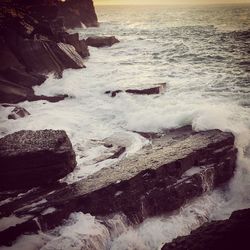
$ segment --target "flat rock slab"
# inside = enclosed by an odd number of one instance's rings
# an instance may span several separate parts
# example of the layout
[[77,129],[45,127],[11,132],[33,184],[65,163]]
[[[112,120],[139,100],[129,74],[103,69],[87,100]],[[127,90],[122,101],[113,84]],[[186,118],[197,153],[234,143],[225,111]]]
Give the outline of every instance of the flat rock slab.
[[115,97],[118,94],[124,92],[131,94],[140,95],[154,95],[163,93],[166,89],[166,83],[160,83],[158,84],[154,84],[150,86],[145,87],[139,86],[135,86],[128,89],[110,90],[105,92],[105,94],[109,94],[111,97]]
[[0,190],[9,190],[33,187],[43,185],[50,184],[65,176],[73,170],[76,164],[74,151],[73,151],[71,143],[68,137],[64,131],[57,130],[42,130],[38,131],[24,130],[6,136],[0,139]]
[[[13,230],[23,233],[23,227],[32,228],[27,231],[34,231],[32,222],[39,222],[37,229],[47,230],[59,224],[73,212],[80,211],[98,216],[105,216],[116,213],[124,213],[132,223],[139,223],[148,217],[161,214],[175,210],[191,199],[228,181],[233,174],[235,167],[237,150],[234,146],[234,135],[216,130],[200,132],[194,132],[190,127],[169,131],[162,135],[154,136],[152,143],[135,154],[123,159],[119,162],[92,175],[87,178],[58,190],[51,194],[28,197],[28,195],[0,207],[0,215],[6,217],[14,215],[18,217],[31,216],[26,221],[15,227],[0,232],[0,236],[4,236],[5,242],[13,240]],[[47,214],[48,210],[53,212]]]
[[191,232],[191,234],[186,236],[180,237],[177,238],[170,243],[165,244],[162,248],[162,250],[185,250],[189,249],[196,250],[223,250],[221,249],[233,250],[238,249],[245,250],[249,249],[249,243],[250,221],[250,209],[246,209],[233,212],[229,219],[221,221],[214,221],[205,224],[199,228]]
[[100,36],[92,36],[94,37],[89,37],[86,39],[86,43],[88,46],[97,47],[109,47],[116,43],[119,43],[119,40],[113,36],[107,37],[109,36],[98,37]]

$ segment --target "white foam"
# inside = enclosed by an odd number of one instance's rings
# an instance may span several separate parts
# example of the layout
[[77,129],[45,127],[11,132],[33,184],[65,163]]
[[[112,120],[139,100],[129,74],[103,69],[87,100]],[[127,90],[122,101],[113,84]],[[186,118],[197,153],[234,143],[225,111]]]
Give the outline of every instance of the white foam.
[[[77,29],[81,36],[114,34],[122,41],[110,48],[90,48],[91,57],[85,61],[87,69],[65,70],[62,79],[55,79],[51,76],[43,85],[34,88],[37,94],[68,94],[73,97],[57,103],[50,103],[43,101],[21,103],[32,115],[16,120],[7,120],[9,109],[0,107],[0,136],[23,129],[64,129],[69,136],[76,152],[78,165],[74,173],[68,176],[67,180],[72,183],[116,162],[111,159],[93,165],[93,160],[103,154],[104,148],[99,145],[91,146],[92,139],[100,141],[110,137],[126,146],[126,154],[133,154],[148,142],[133,131],[155,131],[191,124],[195,130],[218,129],[233,132],[236,137],[236,145],[239,150],[236,173],[228,188],[216,191],[199,199],[176,214],[148,220],[134,230],[130,230],[112,242],[112,249],[156,249],[162,244],[180,235],[186,234],[209,218],[220,219],[228,217],[232,211],[250,206],[250,157],[249,153],[250,135],[249,86],[243,86],[247,75],[243,68],[237,64],[240,60],[247,60],[240,51],[230,52],[231,46],[235,46],[235,40],[230,38],[220,44],[217,42],[220,37],[219,29],[234,28],[239,31],[248,25],[250,16],[247,9],[241,9],[242,15],[248,18],[243,22],[235,15],[233,19],[231,10],[222,9],[225,17],[216,19],[213,11],[204,18],[202,9],[194,13],[189,9],[163,9],[142,11],[127,8],[122,10],[114,7],[100,10],[99,19],[103,21],[100,28]],[[99,230],[106,236],[106,231],[97,223],[95,218],[88,215],[75,216],[76,228],[63,227],[51,244],[47,243],[47,249],[60,249],[62,243],[77,246],[83,242],[77,238],[78,234],[90,234]],[[107,90],[113,90],[139,84],[143,86],[160,82],[167,82],[167,91],[161,96],[138,96],[122,93],[113,98],[103,93]],[[39,244],[44,244],[44,239],[37,239],[33,236],[24,236],[17,241],[18,249],[29,249],[28,245],[23,247],[27,238],[30,249],[37,249]],[[225,21],[228,27],[219,23]],[[216,59],[219,53],[222,59]],[[193,16],[198,15],[198,19]]]

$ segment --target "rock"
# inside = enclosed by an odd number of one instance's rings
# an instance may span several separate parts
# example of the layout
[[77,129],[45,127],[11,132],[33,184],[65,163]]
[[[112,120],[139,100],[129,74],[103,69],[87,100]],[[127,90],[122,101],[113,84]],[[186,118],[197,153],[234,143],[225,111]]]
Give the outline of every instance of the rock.
[[13,82],[24,87],[28,87],[28,88],[32,87],[36,85],[40,85],[45,81],[47,77],[44,76],[39,74],[31,73],[27,73],[26,71],[17,69],[12,67],[8,68],[5,68],[7,69],[0,71],[0,75],[8,81]]
[[[191,199],[224,183],[232,177],[235,168],[237,151],[234,145],[234,136],[230,133],[222,132],[218,130],[195,132],[189,127],[167,131],[163,134],[153,138],[152,143],[133,155],[123,159],[119,162],[92,175],[82,180],[67,186],[51,194],[34,196],[30,197],[28,195],[0,207],[0,215],[6,217],[12,214],[18,217],[28,215],[34,216],[31,220],[38,220],[42,230],[47,230],[52,228],[59,224],[73,212],[80,211],[97,216],[105,216],[116,213],[124,213],[131,223],[139,223],[148,217],[159,215],[175,210]],[[46,198],[46,202],[30,209],[31,204],[36,203]],[[51,207],[55,210],[48,215],[43,215],[43,211]]]
[[141,95],[150,95],[159,94],[163,93],[166,89],[166,83],[161,83],[159,84],[155,84],[150,87],[144,88],[141,87],[143,86],[136,86],[132,88],[122,90],[118,90],[106,91],[105,94],[109,94],[111,97],[115,97],[118,93],[124,92],[132,94]]
[[162,250],[190,250],[188,249],[197,250],[211,250],[209,249],[218,250],[225,249],[230,250],[234,250],[236,249],[247,250],[249,247],[250,217],[250,209],[246,209],[233,212],[229,219],[222,221],[213,221],[205,224],[199,228],[191,232],[191,234],[186,236],[180,237],[177,238],[170,243],[165,244],[162,248]]
[[52,72],[54,72],[61,76],[63,70],[68,68],[79,69],[85,67],[82,59],[80,55],[76,52],[74,47],[68,44],[60,43],[56,43],[52,41],[33,40],[23,39],[19,39],[15,47],[13,48],[18,56],[21,60],[29,72],[39,73],[42,74],[46,74]]
[[80,40],[79,39],[79,34],[77,33],[73,34],[63,33],[62,35],[61,33],[61,38],[60,40],[64,43],[70,44],[70,45],[74,46],[75,49],[78,53],[80,55],[84,58],[89,56],[90,55],[89,52],[88,47],[85,40],[84,39]]
[[71,142],[64,131],[46,130],[34,131],[26,130],[28,131],[23,130],[6,136],[0,139],[0,190],[9,190],[34,187],[52,183],[64,177],[74,169],[76,165],[75,154],[72,148]]
[[17,106],[10,112],[12,113],[8,115],[8,119],[11,119],[16,120],[16,119],[25,117],[31,114],[26,110],[26,109],[19,106]]
[[0,102],[7,103],[16,103],[21,102],[27,100],[28,96],[33,95],[34,93],[34,91],[30,88],[24,87],[12,82],[8,81],[0,76]]
[[48,101],[53,103],[58,102],[64,100],[64,99],[70,97],[66,94],[62,95],[50,96],[38,95],[40,96],[35,95],[31,95],[27,97],[27,100],[30,101],[36,101],[43,100]]
[[91,37],[88,37],[86,40],[86,44],[89,46],[96,47],[100,47],[111,46],[116,43],[120,43],[118,42],[120,41],[113,36],[108,37],[106,36],[101,37],[95,36]]
[[31,101],[45,100],[51,102],[57,102],[63,100],[69,96],[67,95],[47,96],[42,95],[40,96],[34,95],[34,91],[31,87],[27,86],[23,86],[19,84],[12,82],[9,81],[1,77],[1,74],[0,77],[0,103],[17,103],[22,102],[26,100]]
[[58,16],[62,16],[64,20],[64,23],[65,27],[71,29],[71,28],[82,27],[82,23],[83,24],[87,27],[96,27],[99,25],[92,0],[72,0],[68,1],[63,1],[59,2],[58,11]]
[[5,39],[1,36],[0,37],[0,60],[5,63],[1,63],[0,65],[0,69],[1,71],[6,69],[10,67],[16,67],[14,68],[24,69],[24,66],[19,62],[17,58],[9,48],[6,43]]

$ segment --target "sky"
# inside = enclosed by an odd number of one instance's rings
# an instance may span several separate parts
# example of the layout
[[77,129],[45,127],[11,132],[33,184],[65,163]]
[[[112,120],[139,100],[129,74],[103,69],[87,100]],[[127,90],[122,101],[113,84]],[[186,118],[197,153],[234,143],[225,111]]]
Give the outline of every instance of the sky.
[[96,6],[97,5],[108,5],[106,4],[115,5],[122,5],[126,4],[127,5],[133,4],[138,5],[153,4],[157,5],[158,4],[176,5],[177,4],[225,4],[250,3],[250,0],[93,0]]

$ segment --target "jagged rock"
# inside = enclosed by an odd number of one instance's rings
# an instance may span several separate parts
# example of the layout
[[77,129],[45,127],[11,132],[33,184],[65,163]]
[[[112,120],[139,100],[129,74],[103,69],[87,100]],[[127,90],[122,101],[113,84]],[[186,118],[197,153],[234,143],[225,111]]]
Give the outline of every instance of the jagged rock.
[[30,88],[24,87],[9,81],[8,81],[0,76],[0,102],[7,103],[16,103],[21,102],[27,100],[28,96],[32,95],[35,92]]
[[27,86],[23,86],[19,84],[12,82],[9,81],[1,77],[1,74],[0,77],[0,102],[3,103],[18,103],[26,100],[31,101],[45,100],[51,102],[57,102],[63,100],[69,96],[67,95],[47,96],[42,95],[38,96],[34,94],[34,90],[31,87]]
[[91,37],[88,37],[86,40],[86,42],[88,46],[96,47],[100,47],[111,46],[116,43],[120,43],[118,42],[120,41],[113,36],[108,37],[104,36],[102,37],[95,36]]
[[170,243],[165,244],[162,248],[162,250],[223,250],[221,249],[233,250],[238,249],[245,250],[249,249],[249,243],[250,221],[250,209],[246,209],[233,212],[229,219],[222,221],[213,221],[205,224],[199,228],[191,232],[191,234],[186,236],[180,237],[177,238]]
[[20,70],[15,68],[9,67],[11,68],[7,68],[4,70],[0,71],[0,75],[8,81],[13,82],[24,87],[32,87],[36,85],[41,85],[46,79],[46,77],[42,75],[38,74],[30,73],[25,72],[24,70]]
[[154,84],[153,86],[149,87],[143,88],[140,86],[136,86],[128,89],[120,90],[114,90],[110,91],[110,90],[105,92],[105,94],[109,94],[111,97],[115,97],[118,93],[124,92],[132,94],[141,95],[150,95],[159,94],[163,93],[166,89],[166,83],[162,83],[158,84]]
[[26,110],[26,109],[19,106],[17,106],[10,112],[12,113],[8,115],[8,119],[11,119],[16,120],[16,119],[25,117],[31,114]]
[[58,12],[58,16],[62,16],[64,19],[64,24],[66,28],[71,28],[82,27],[82,23],[83,24],[87,27],[96,27],[99,25],[92,0],[68,0],[63,2],[59,0]]
[[0,190],[9,190],[40,186],[52,183],[65,176],[73,170],[76,164],[75,158],[75,154],[72,148],[71,142],[64,131],[46,130],[34,131],[26,130],[28,131],[23,130],[6,136],[0,139]]
[[[98,216],[104,216],[121,212],[125,214],[132,223],[138,223],[148,217],[162,214],[176,209],[189,200],[226,182],[233,174],[235,168],[237,151],[234,145],[234,136],[230,133],[222,132],[218,130],[195,132],[189,127],[169,131],[165,131],[165,133],[154,137],[151,144],[147,146],[137,153],[122,160],[116,164],[102,170],[80,181],[67,186],[66,187],[51,194],[28,197],[28,195],[0,207],[0,215],[5,217],[13,214],[18,217],[27,215],[34,216],[26,221],[33,220],[38,220],[43,231],[52,228],[57,225],[72,212],[76,211],[80,211]],[[46,198],[46,203],[39,204],[35,207],[30,208],[31,204],[36,203]],[[44,215],[43,212],[52,207],[54,208],[52,213]],[[10,239],[11,231],[8,231],[8,239]]]
[[85,40],[84,39],[80,40],[79,38],[79,34],[77,33],[73,34],[63,33],[60,40],[65,43],[72,45],[80,55],[84,58],[89,56],[90,55],[89,52],[88,47]]
[[46,42],[48,41],[37,40],[19,39],[19,40],[15,49],[16,54],[18,54],[28,71],[39,73],[46,73],[55,72],[61,76],[63,70],[68,68],[72,68],[77,69],[85,67],[82,59],[80,55],[76,52],[74,47],[68,44],[58,43],[52,41]]

